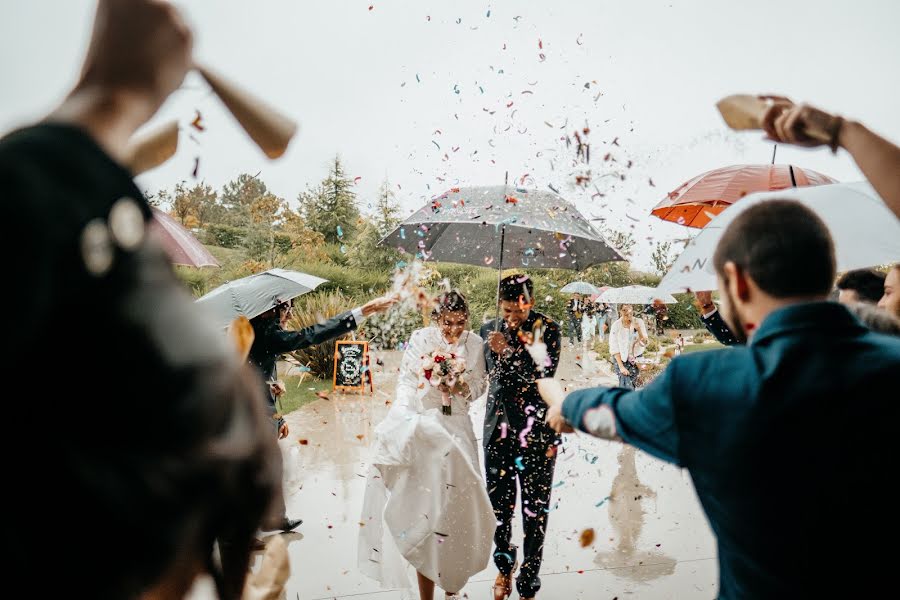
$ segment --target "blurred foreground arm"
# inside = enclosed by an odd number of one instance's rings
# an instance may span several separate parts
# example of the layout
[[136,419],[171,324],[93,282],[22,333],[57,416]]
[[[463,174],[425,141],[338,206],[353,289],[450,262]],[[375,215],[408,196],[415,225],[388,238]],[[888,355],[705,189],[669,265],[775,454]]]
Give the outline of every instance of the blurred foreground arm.
[[120,163],[124,161],[128,141],[136,130],[151,118],[170,94],[179,87],[192,63],[192,36],[177,10],[170,3],[159,0],[99,0],[92,38],[79,81],[60,107],[48,116],[48,121],[75,125],[86,131],[113,158]]

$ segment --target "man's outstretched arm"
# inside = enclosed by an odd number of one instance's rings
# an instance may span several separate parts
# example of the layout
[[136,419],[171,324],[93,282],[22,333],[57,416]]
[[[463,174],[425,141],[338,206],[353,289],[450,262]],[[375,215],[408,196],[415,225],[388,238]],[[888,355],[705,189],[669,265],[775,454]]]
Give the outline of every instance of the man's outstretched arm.
[[547,421],[557,431],[564,432],[576,429],[603,439],[624,441],[668,462],[679,464],[678,448],[679,440],[672,398],[672,362],[666,370],[648,386],[640,390],[629,390],[622,388],[590,388],[572,392],[563,398],[562,388],[556,380],[543,380],[538,384],[542,395],[550,406]]

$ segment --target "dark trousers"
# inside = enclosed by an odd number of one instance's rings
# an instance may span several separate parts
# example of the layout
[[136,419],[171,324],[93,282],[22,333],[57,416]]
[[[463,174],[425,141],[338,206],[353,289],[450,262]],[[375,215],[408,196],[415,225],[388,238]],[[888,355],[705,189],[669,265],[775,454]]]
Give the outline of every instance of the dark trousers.
[[619,381],[619,386],[628,389],[636,389],[637,380],[639,371],[637,364],[633,362],[625,361],[624,366],[628,369],[628,374],[624,374],[619,368],[618,363],[614,358],[612,361],[614,369]]
[[485,449],[486,482],[490,499],[498,525],[494,537],[495,548],[494,561],[500,573],[509,574],[516,559],[517,547],[510,544],[513,518],[515,513],[517,480],[521,491],[523,528],[524,532],[524,558],[516,583],[520,597],[534,597],[542,585],[538,576],[541,567],[544,542],[550,507],[552,483],[557,449],[552,442],[529,441],[528,447],[523,448],[517,435],[510,429],[504,439],[500,439],[502,428],[498,425]]
[[566,333],[570,343],[574,343],[576,338],[580,343],[582,340],[582,335],[581,318],[569,315],[567,319],[566,326],[567,331]]

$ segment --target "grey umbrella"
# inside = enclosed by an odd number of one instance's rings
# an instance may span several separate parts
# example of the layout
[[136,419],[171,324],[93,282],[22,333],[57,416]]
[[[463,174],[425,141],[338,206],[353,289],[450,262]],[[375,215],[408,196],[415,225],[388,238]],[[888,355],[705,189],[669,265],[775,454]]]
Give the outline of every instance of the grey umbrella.
[[289,300],[313,290],[327,280],[300,272],[276,268],[226,283],[213,290],[196,301],[217,325],[223,328],[227,327],[235,317],[243,315],[251,319],[275,307],[277,303]]
[[381,244],[416,254],[417,258],[492,267],[558,268],[580,270],[599,263],[624,260],[574,207],[558,195],[549,191],[520,189],[503,186],[455,188],[434,198],[402,223],[382,240]]
[[573,206],[555,193],[504,186],[458,187],[434,198],[408,218],[380,242],[384,246],[395,247],[414,254],[420,259],[493,267],[498,269],[498,300],[503,267],[554,268],[581,270],[599,263],[624,260]]

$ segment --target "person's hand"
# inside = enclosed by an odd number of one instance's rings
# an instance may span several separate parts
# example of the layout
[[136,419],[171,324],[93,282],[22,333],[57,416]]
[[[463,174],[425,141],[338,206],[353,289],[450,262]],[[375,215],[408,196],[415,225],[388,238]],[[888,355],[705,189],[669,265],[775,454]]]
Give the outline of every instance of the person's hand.
[[175,7],[163,0],[99,0],[91,41],[78,83],[60,107],[48,116],[48,120],[76,125],[86,131],[115,161],[124,162],[128,157],[128,143],[135,131],[152,117],[170,94],[180,86],[192,64],[192,35]]
[[363,316],[367,317],[374,314],[386,311],[392,306],[397,303],[398,299],[396,296],[382,296],[384,297],[377,298],[363,305],[362,310]]
[[506,349],[511,348],[504,334],[500,332],[495,331],[488,334],[488,345],[492,352],[502,356],[502,354]]
[[573,433],[574,429],[564,418],[562,415],[562,404],[554,404],[547,410],[546,422],[552,429],[558,433]]
[[627,367],[624,365],[620,365],[619,368],[620,372],[624,375],[626,375],[626,376],[631,374]]
[[560,405],[561,406],[565,398],[565,392],[559,381],[553,378],[542,378],[536,380],[537,389],[541,397],[548,406]]
[[696,307],[701,316],[711,313],[716,307],[712,299],[712,291],[695,291]]
[[180,86],[192,64],[192,34],[177,9],[169,2],[161,0],[99,0],[91,41],[78,87],[95,86],[110,90],[124,90],[136,93],[152,105],[152,115],[168,96]]
[[841,118],[805,104],[796,105],[789,99],[778,96],[763,96],[762,98],[773,102],[762,118],[762,125],[768,137],[777,142],[793,144],[806,147],[812,147],[822,145],[829,145],[836,148],[837,138],[843,121]]
[[283,381],[279,380],[269,384],[272,393],[275,397],[279,397],[286,392],[286,388]]
[[286,422],[282,421],[282,423],[279,427],[278,432],[278,439],[285,439],[289,434],[289,428]]

